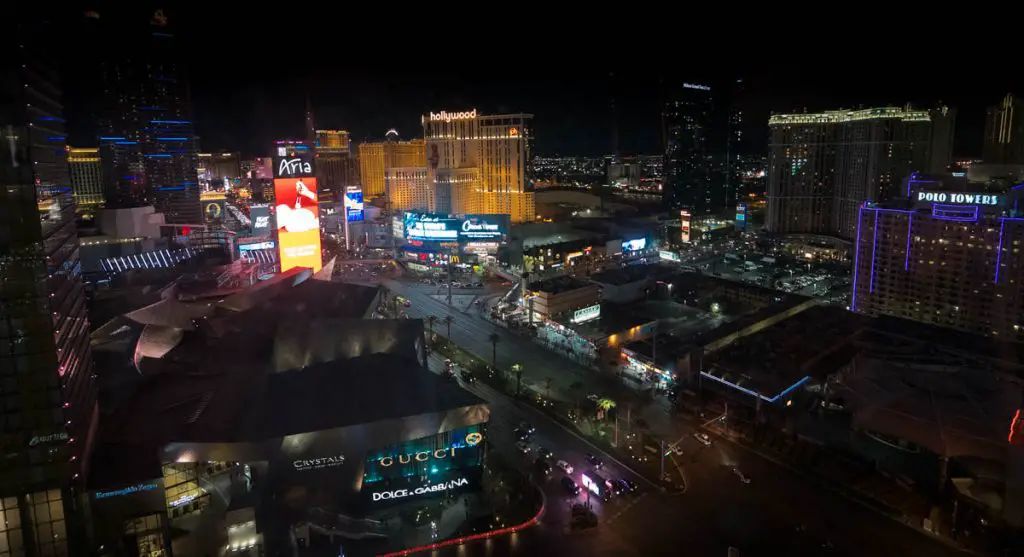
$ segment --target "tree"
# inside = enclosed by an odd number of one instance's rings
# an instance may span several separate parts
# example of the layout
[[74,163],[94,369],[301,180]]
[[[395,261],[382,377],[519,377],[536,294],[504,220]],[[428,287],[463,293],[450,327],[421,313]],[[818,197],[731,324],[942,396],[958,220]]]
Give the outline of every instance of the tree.
[[515,396],[518,397],[521,392],[521,387],[523,368],[521,364],[516,363],[511,368],[516,377],[516,387]]
[[576,416],[579,417],[579,399],[582,392],[584,388],[584,384],[580,381],[576,381],[569,385],[568,390],[573,399],[576,411]]
[[545,379],[545,387],[546,393],[548,400],[551,400],[551,392],[553,384],[553,378],[549,377]]
[[447,336],[450,341],[451,338],[451,326],[454,321],[454,317],[450,315],[446,315],[443,320],[446,326],[447,330]]
[[429,332],[433,335],[433,330],[439,318],[435,315],[431,315],[426,319],[427,323]]
[[597,401],[597,405],[598,409],[602,411],[607,416],[608,412],[613,409],[617,406],[616,402],[611,399],[606,398],[602,398]]
[[496,345],[501,341],[501,337],[496,333],[492,332],[488,337],[488,339],[492,345],[492,366],[497,369],[496,356]]

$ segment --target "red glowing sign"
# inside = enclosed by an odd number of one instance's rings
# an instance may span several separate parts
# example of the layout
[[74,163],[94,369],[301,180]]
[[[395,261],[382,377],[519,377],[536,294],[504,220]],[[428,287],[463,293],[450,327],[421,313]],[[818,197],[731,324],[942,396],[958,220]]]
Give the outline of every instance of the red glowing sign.
[[1017,409],[1014,417],[1011,422],[1008,437],[1008,442],[1015,444],[1019,444],[1024,445],[1024,416],[1022,416],[1021,409]]

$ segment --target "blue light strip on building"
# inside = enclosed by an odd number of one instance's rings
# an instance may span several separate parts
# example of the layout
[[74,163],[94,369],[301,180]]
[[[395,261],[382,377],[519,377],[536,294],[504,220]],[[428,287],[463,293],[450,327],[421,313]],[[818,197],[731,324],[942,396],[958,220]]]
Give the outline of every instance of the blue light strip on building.
[[157,189],[159,190],[157,191],[182,191],[186,188],[182,187],[162,187]]
[[171,158],[171,155],[167,154],[146,154],[145,157],[150,158]]
[[50,137],[45,138],[50,141],[54,141],[65,140],[67,136],[48,136]]
[[796,389],[808,382],[812,377],[806,376],[791,385],[773,397],[770,398],[751,390],[706,372],[701,371],[700,374],[705,377],[737,390],[743,393],[770,403],[774,403],[786,396]]
[[196,186],[197,184],[197,182],[191,181],[187,181],[183,182],[179,182],[179,185],[186,186]]
[[161,141],[187,141],[190,139],[186,137],[157,137],[156,140]]
[[855,256],[853,282],[852,295],[851,310],[856,311],[857,288],[859,267],[858,263],[859,259],[860,246],[861,226],[864,204],[862,203],[859,208],[858,215],[858,221],[855,248]]
[[117,136],[113,136],[109,137],[101,137],[98,139],[103,140],[110,141],[119,140],[123,140],[127,139],[125,137]]
[[872,255],[871,264],[871,274],[869,284],[869,293],[873,293],[873,285],[875,274],[875,265],[877,245],[878,219],[879,212],[876,209],[875,213],[873,237]]
[[977,205],[968,207],[953,205],[948,205],[934,204],[932,207],[932,215],[935,219],[962,222],[974,222],[978,220],[979,208]]
[[115,141],[115,144],[122,145],[134,145],[139,143],[136,141]]
[[49,121],[63,122],[67,121],[61,118],[55,117],[39,116],[41,117],[36,117],[37,120],[42,121]]
[[911,247],[912,230],[913,222],[913,212],[909,216],[907,236],[907,241],[905,255],[905,271],[909,271],[909,258]]

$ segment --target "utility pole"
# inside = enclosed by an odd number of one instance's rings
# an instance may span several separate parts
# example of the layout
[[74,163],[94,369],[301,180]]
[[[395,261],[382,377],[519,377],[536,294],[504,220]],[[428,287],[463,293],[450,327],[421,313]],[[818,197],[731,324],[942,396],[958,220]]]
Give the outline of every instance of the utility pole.
[[665,476],[664,468],[665,462],[665,455],[666,451],[665,444],[664,440],[661,440],[660,445],[661,450],[660,451],[660,472],[659,479],[663,480]]
[[452,267],[454,264],[454,259],[456,254],[456,250],[454,247],[449,254],[449,259],[447,263],[447,268],[448,272],[447,277],[447,303],[450,307],[452,304]]

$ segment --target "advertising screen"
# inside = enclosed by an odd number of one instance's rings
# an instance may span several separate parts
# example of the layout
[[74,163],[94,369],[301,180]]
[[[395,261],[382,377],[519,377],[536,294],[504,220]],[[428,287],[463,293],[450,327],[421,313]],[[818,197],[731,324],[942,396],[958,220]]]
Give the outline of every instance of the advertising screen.
[[690,234],[690,226],[691,214],[687,211],[680,211],[681,235],[681,242],[687,243],[691,241]]
[[345,201],[347,220],[350,222],[364,220],[364,210],[363,195],[361,190],[356,189],[346,191],[345,196]]
[[272,229],[272,217],[269,205],[255,205],[250,208],[250,224],[251,234],[255,236],[270,236]]
[[458,239],[461,223],[459,219],[446,216],[415,213],[410,212],[405,214],[404,225],[404,231],[406,239],[430,241],[454,241]]
[[273,159],[273,178],[298,178],[315,176],[314,169],[314,151],[304,144],[293,142],[279,142],[275,147],[275,151]]
[[622,242],[622,249],[624,252],[629,251],[639,251],[645,249],[646,245],[646,238],[637,238],[639,239],[628,240]]
[[312,268],[314,272],[319,271],[322,266],[320,242],[320,229],[316,179],[307,177],[294,179],[278,178],[274,180],[276,211],[276,222],[278,234],[279,256],[282,272],[295,267],[303,267]]
[[746,205],[741,203],[737,205],[736,211],[735,222],[735,227],[741,231],[746,229],[746,216],[747,218],[746,209]]
[[481,241],[504,242],[509,229],[510,217],[506,215],[467,214],[460,227],[459,234],[460,239],[467,241]]

